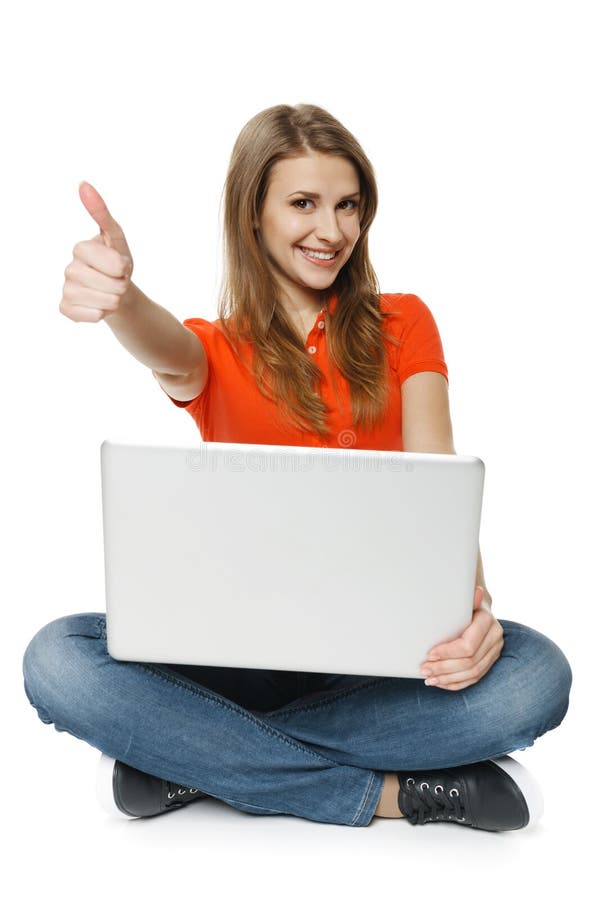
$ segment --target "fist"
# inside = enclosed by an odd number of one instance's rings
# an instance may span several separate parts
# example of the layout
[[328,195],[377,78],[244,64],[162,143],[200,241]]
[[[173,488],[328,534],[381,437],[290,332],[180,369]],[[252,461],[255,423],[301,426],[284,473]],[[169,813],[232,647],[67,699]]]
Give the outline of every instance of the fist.
[[82,182],[79,187],[79,196],[84,206],[99,227],[100,233],[91,239],[77,243],[73,249],[73,258],[65,270],[65,279],[59,312],[76,322],[97,322],[122,308],[130,290],[133,260],[122,229],[110,214],[101,196],[88,182]]

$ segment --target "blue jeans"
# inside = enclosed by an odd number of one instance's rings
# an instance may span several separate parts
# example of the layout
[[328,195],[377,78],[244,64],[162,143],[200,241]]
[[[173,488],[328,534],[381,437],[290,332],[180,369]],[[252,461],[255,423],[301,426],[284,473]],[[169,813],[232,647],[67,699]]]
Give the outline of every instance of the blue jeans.
[[67,732],[135,768],[185,786],[195,787],[241,811],[262,815],[288,814],[319,822],[358,826],[369,825],[380,798],[386,772],[451,767],[492,758],[531,746],[536,738],[559,725],[568,710],[572,671],[560,648],[543,634],[516,622],[499,620],[504,630],[503,654],[479,682],[456,692],[425,686],[421,679],[127,662],[114,660],[107,652],[105,614],[83,613],[58,618],[41,628],[27,646],[23,659],[24,691],[43,722]]

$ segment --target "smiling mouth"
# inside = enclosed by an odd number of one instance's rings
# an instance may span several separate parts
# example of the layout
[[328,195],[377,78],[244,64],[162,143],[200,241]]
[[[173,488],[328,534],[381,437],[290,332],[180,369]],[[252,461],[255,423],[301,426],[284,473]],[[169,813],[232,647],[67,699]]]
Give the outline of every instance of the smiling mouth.
[[300,250],[312,258],[323,260],[325,261],[332,260],[341,252],[340,250],[336,251],[318,250],[299,245]]

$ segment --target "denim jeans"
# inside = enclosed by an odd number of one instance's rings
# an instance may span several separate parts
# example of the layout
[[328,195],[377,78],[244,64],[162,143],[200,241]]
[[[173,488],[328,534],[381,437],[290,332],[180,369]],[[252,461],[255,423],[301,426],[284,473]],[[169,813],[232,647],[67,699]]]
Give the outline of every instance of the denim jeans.
[[492,758],[531,746],[536,738],[559,725],[567,712],[572,676],[570,665],[560,648],[543,634],[517,622],[499,620],[505,632],[502,655],[479,682],[457,692],[426,686],[422,679],[145,663],[116,661],[107,652],[105,614],[81,613],[58,618],[41,628],[28,644],[23,659],[24,690],[40,719],[137,769],[185,786],[195,787],[241,811],[262,815],[288,814],[323,823],[368,826],[379,801],[386,772],[452,767]]

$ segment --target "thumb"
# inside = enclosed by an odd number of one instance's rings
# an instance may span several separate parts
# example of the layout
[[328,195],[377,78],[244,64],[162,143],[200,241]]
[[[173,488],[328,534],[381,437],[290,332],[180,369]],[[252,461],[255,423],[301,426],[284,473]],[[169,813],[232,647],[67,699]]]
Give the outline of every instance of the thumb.
[[484,592],[482,587],[478,585],[475,589],[475,594],[474,598],[473,609],[476,610],[481,607],[483,600],[484,596]]
[[99,227],[106,246],[116,249],[121,255],[131,256],[123,231],[120,226],[111,215],[103,199],[93,186],[85,181],[79,183],[79,195],[82,202],[88,212],[92,217]]

